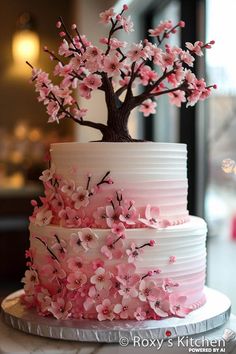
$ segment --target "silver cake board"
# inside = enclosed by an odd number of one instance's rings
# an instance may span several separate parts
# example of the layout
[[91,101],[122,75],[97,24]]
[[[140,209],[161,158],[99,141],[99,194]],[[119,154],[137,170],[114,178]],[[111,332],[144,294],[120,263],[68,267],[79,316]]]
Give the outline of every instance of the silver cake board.
[[6,323],[14,328],[27,333],[56,339],[78,341],[110,343],[118,343],[124,336],[129,342],[133,342],[135,336],[144,339],[165,339],[188,335],[189,336],[209,331],[226,323],[230,316],[231,303],[227,296],[218,291],[205,287],[206,304],[192,312],[184,318],[176,318],[176,317],[160,320],[147,320],[143,321],[125,320],[104,321],[92,320],[57,320],[53,318],[39,316],[34,309],[28,309],[20,303],[20,298],[24,291],[20,290],[11,294],[4,299],[1,306],[3,319]]

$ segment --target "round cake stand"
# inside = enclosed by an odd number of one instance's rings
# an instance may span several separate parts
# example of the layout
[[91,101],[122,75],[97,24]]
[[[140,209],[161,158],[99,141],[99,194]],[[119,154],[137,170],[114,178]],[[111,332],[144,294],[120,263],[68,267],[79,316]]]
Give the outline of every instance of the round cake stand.
[[148,320],[144,321],[124,320],[104,321],[100,322],[97,320],[59,320],[39,316],[34,309],[27,309],[20,303],[20,298],[24,291],[20,290],[11,294],[4,299],[1,306],[3,317],[6,323],[14,328],[30,334],[65,340],[112,343],[120,342],[124,337],[128,342],[133,342],[135,337],[143,339],[161,339],[174,338],[178,336],[194,335],[208,331],[222,325],[229,319],[231,304],[229,299],[223,294],[210,288],[205,288],[206,304],[200,308],[192,312],[185,318],[171,318],[160,320]]

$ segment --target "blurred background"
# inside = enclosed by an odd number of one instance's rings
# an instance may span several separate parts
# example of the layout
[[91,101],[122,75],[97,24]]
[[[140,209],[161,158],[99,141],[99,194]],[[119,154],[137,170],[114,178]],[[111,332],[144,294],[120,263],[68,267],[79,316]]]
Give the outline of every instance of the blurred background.
[[[87,141],[99,138],[94,131],[79,127],[69,122],[61,124],[47,124],[47,116],[42,105],[37,102],[33,86],[29,84],[30,74],[29,68],[25,63],[25,59],[47,71],[52,71],[52,63],[42,49],[44,45],[56,51],[59,41],[55,24],[61,14],[68,26],[73,23],[77,23],[81,33],[86,33],[88,38],[98,44],[98,38],[106,35],[106,28],[98,24],[100,12],[111,6],[120,9],[124,3],[128,3],[137,30],[124,38],[129,42],[138,41],[145,37],[148,29],[155,26],[160,20],[170,19],[177,23],[180,19],[186,21],[186,28],[173,37],[173,43],[183,46],[186,41],[194,42],[198,40],[206,41],[215,40],[216,44],[197,64],[196,75],[205,76],[209,84],[217,84],[218,88],[206,102],[198,104],[197,107],[178,109],[169,105],[166,97],[159,99],[157,112],[154,116],[143,118],[135,111],[129,125],[133,136],[155,141],[188,143],[189,213],[205,217],[209,230],[207,246],[208,250],[208,262],[207,285],[225,292],[231,299],[236,313],[236,285],[234,271],[236,267],[236,169],[229,168],[225,172],[222,168],[222,161],[229,158],[233,167],[236,160],[236,141],[235,137],[236,121],[236,82],[234,20],[236,9],[236,0],[128,0],[124,1],[104,0],[56,0],[58,2],[21,0],[17,2],[1,2],[0,7],[0,93],[0,270],[0,298],[11,291],[23,287],[20,283],[25,267],[24,251],[28,246],[28,218],[32,211],[30,200],[36,198],[42,191],[37,179],[48,164],[49,143],[68,141]],[[97,93],[89,103],[89,118],[102,122],[106,116],[105,108],[101,101],[101,93]]]

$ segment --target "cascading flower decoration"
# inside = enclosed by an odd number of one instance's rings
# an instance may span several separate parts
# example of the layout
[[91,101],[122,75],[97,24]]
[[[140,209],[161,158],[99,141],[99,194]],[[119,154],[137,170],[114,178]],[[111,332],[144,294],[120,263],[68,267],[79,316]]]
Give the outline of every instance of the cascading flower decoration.
[[[39,101],[43,102],[49,116],[49,122],[58,122],[62,119],[71,119],[82,126],[86,126],[100,130],[102,134],[102,141],[116,142],[123,141],[136,141],[130,135],[128,129],[128,122],[131,111],[137,107],[146,116],[155,113],[158,106],[157,100],[160,95],[168,94],[170,103],[179,107],[183,104],[187,106],[193,106],[200,100],[206,99],[216,85],[208,86],[203,78],[198,79],[192,71],[196,56],[203,56],[203,49],[209,49],[214,44],[213,40],[206,43],[197,40],[194,44],[187,42],[184,49],[164,43],[172,35],[185,26],[184,21],[180,21],[175,25],[170,21],[161,22],[157,27],[149,30],[149,35],[153,40],[144,39],[138,43],[134,43],[129,46],[126,42],[118,39],[114,35],[123,30],[128,33],[134,30],[130,16],[125,16],[129,6],[124,5],[122,11],[116,15],[113,8],[108,9],[100,14],[100,23],[111,26],[107,37],[101,38],[100,42],[105,48],[101,49],[90,42],[85,35],[80,34],[78,28],[74,23],[71,27],[72,35],[66,27],[61,17],[56,25],[61,41],[57,54],[44,46],[44,50],[56,64],[53,73],[60,83],[54,84],[47,73],[33,66],[27,62],[32,68],[32,81],[34,82]],[[72,93],[77,90],[80,96],[89,100],[96,89],[104,92],[107,109],[107,120],[106,124],[90,121],[86,119],[87,110],[81,106]]]

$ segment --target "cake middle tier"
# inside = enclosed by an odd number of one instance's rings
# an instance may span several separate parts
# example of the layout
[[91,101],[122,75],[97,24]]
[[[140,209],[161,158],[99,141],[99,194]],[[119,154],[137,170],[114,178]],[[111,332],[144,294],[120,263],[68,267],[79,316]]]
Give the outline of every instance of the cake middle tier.
[[[95,193],[90,198],[89,203],[84,203],[81,209],[86,216],[91,217],[98,208],[106,206],[109,202],[108,201],[115,197],[117,192],[122,196],[122,201],[128,203],[133,202],[138,214],[143,218],[147,205],[160,208],[160,218],[169,220],[173,225],[187,221],[188,217],[187,204],[187,170],[186,165],[187,153],[185,144],[177,144],[145,142],[139,143],[95,143],[68,143],[52,144],[50,149],[52,165],[55,169],[55,173],[60,176],[62,180],[73,183],[86,189],[89,181],[89,185]],[[104,183],[100,183],[109,171],[106,180],[110,177],[114,184]]]

